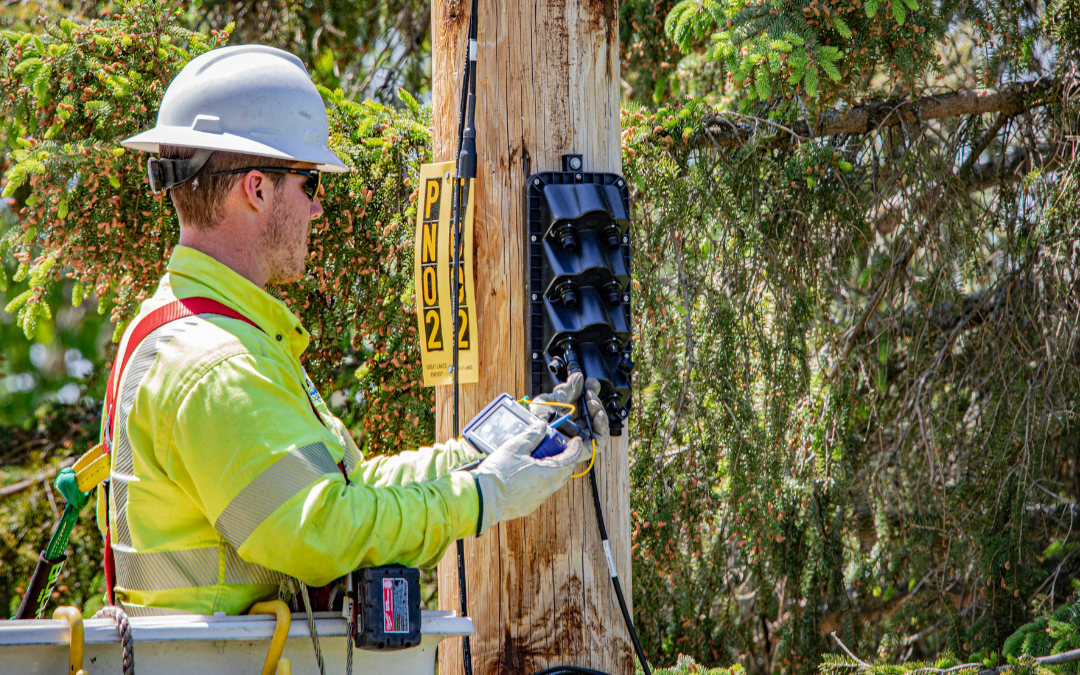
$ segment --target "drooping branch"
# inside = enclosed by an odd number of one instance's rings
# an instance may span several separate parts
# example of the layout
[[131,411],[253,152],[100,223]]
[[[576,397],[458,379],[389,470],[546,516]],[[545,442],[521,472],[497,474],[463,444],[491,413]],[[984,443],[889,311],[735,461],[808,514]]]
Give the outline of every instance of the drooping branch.
[[[918,667],[909,671],[905,671],[903,675],[918,675],[922,673],[929,673],[933,675],[945,675],[964,671],[975,672],[979,675],[995,675],[1013,670],[1030,668],[1031,663],[1024,663],[1001,665],[987,668],[985,663],[976,662],[974,663],[963,663],[942,669],[938,667],[928,666]],[[855,663],[851,667],[857,673],[881,673],[890,671],[889,666],[872,665],[858,657],[833,633],[833,637],[839,646]],[[1076,661],[1080,661],[1080,649],[1074,649],[1053,654],[1048,657],[1024,657],[1032,662],[1042,665],[1059,665]]]
[[[1009,284],[1007,283],[996,289],[989,289],[960,298],[957,302],[945,301],[930,308],[922,317],[926,322],[923,327],[932,332],[949,332],[961,325],[968,329],[976,328],[982,325],[1004,307],[1008,299]],[[911,325],[905,325],[900,329],[907,335],[917,329],[912,320]]]
[[922,97],[912,100],[896,100],[866,103],[855,107],[848,111],[823,114],[813,125],[801,120],[786,128],[744,115],[719,112],[708,121],[704,129],[694,140],[694,145],[734,147],[745,145],[758,136],[766,147],[775,147],[816,137],[846,134],[865,134],[872,131],[904,124],[913,125],[923,121],[968,115],[999,113],[1006,119],[1028,109],[1042,105],[1046,102],[1045,94],[1054,88],[1054,80],[1042,79],[991,90],[986,89],[970,90]]
[[1051,170],[1057,168],[1066,158],[1065,153],[1072,146],[1064,143],[1055,143],[1032,149],[1024,145],[1004,157],[999,157],[973,166],[967,176],[966,188],[970,192],[976,192],[987,189],[993,186],[1022,179],[1026,174],[1035,169]]
[[[945,211],[946,203],[945,199],[947,180],[940,182],[924,193],[920,201],[924,206],[925,220],[912,239],[906,242],[875,289],[856,323],[846,332],[839,356],[828,372],[829,380],[837,375],[841,364],[847,359],[876,309],[895,281],[904,273],[926,234],[936,228]],[[1063,158],[1065,147],[1061,144],[1054,144],[1032,152],[1025,148],[1018,148],[1017,151],[998,160],[974,166],[968,172],[968,179],[962,189],[968,192],[976,191],[976,185],[981,185],[983,189],[989,188],[996,182],[1018,180],[1022,169],[1039,167],[1050,168],[1057,166]],[[891,204],[893,212],[903,207],[903,203]],[[886,218],[886,209],[877,214],[881,218]],[[963,315],[971,319],[975,315]]]
[[904,242],[897,242],[898,254],[894,256],[891,265],[877,285],[856,323],[846,333],[838,357],[833,363],[826,377],[831,380],[839,374],[841,366],[852,352],[868,321],[897,279],[904,273],[926,234],[936,228],[945,211],[946,205],[944,184],[938,183],[927,195],[927,202],[933,205],[928,212],[922,225],[912,237]]
[[[933,675],[946,675],[953,672],[970,671],[976,672],[980,675],[994,675],[1016,669],[1029,668],[1032,663],[1011,664],[988,668],[981,661],[956,665],[948,668],[926,667],[920,667],[905,671],[904,675],[917,675],[923,673],[929,673]],[[840,648],[856,663],[851,666],[857,673],[879,673],[889,671],[889,666],[872,665],[856,656],[834,633],[830,633]],[[1035,664],[1044,665],[1059,665],[1080,660],[1080,648],[1056,654],[1039,657],[1024,657]]]
[[[1022,180],[1027,174],[1036,169],[1051,171],[1068,162],[1066,154],[1072,147],[1064,143],[1049,143],[1033,149],[1026,146],[1017,147],[1006,154],[977,164],[967,165],[967,171],[962,167],[957,173],[956,185],[958,193],[972,194]],[[892,231],[902,221],[905,211],[930,208],[921,196],[914,199],[900,191],[885,197],[868,211],[867,219],[880,234],[884,235]]]
[[967,158],[957,172],[958,178],[962,181],[966,181],[979,158],[997,136],[1001,129],[1012,116],[1004,113],[999,113],[994,122],[982,135],[977,143],[972,146]]

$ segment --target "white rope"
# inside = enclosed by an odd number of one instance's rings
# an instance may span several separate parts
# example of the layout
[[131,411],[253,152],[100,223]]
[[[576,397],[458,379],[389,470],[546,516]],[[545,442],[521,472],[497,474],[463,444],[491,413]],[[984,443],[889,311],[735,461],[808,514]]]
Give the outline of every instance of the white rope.
[[123,675],[134,675],[134,660],[133,637],[128,616],[119,606],[105,606],[97,611],[92,618],[112,618],[117,624],[117,629],[121,639],[123,651]]

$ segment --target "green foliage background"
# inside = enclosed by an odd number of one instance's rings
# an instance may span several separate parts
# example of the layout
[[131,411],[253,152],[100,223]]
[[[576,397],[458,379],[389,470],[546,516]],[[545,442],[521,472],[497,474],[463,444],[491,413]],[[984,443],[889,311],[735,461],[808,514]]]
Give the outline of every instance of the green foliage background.
[[[802,1],[632,0],[619,5],[627,98],[622,114],[624,165],[634,204],[635,410],[630,420],[635,614],[649,658],[678,672],[705,672],[696,663],[755,672],[844,672],[866,668],[840,654],[830,632],[878,669],[1002,662],[1072,645],[1071,619],[1053,613],[1074,603],[1080,461],[1076,415],[1080,391],[1080,232],[1075,150],[1080,34],[1075,0],[1039,4]],[[141,156],[117,150],[117,140],[154,123],[156,100],[189,57],[227,41],[262,40],[298,51],[325,90],[333,147],[357,171],[327,183],[326,214],[313,233],[308,275],[301,283],[273,290],[300,314],[315,338],[305,366],[368,453],[393,452],[433,440],[432,395],[420,386],[411,285],[411,232],[418,165],[428,158],[430,108],[424,104],[426,46],[424,5],[329,5],[306,12],[284,5],[257,18],[244,4],[164,5],[151,1],[123,5],[49,6],[45,23],[15,15],[0,43],[5,195],[11,200],[0,238],[5,272],[0,428],[0,485],[25,480],[84,450],[96,431],[95,411],[112,342],[159,276],[178,229],[169,202],[146,193]],[[51,526],[51,507],[40,481],[1,503],[0,604],[12,607]],[[921,120],[912,97],[983,86],[1027,84],[1003,111]],[[97,593],[97,535],[80,529],[59,601],[83,604]],[[869,101],[889,102],[868,132],[814,136],[815,125]],[[378,34],[418,46],[395,70],[371,55],[368,36]],[[392,97],[373,81],[408,84],[422,102],[401,90]]]

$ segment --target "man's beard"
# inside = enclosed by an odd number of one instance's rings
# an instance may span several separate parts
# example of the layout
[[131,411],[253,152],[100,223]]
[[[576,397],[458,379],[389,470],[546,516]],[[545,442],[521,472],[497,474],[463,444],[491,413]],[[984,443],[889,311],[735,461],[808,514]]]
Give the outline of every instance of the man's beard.
[[290,223],[284,205],[284,200],[276,200],[272,208],[266,231],[263,235],[260,248],[267,263],[269,274],[268,282],[274,284],[290,283],[300,280],[304,275],[307,244],[306,235],[303,240],[297,240],[295,233],[302,230],[303,221]]

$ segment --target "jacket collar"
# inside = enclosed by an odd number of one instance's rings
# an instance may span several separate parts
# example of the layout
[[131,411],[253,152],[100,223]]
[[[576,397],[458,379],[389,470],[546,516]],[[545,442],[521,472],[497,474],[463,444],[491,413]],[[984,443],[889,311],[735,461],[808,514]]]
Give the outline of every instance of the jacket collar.
[[310,337],[298,318],[282,301],[268,293],[217,260],[190,247],[176,245],[170,258],[167,270],[167,278],[175,298],[179,299],[202,296],[217,300],[231,307],[254,322],[268,335],[280,342],[285,340],[294,357],[298,359],[310,342]]

